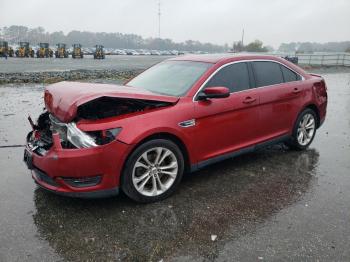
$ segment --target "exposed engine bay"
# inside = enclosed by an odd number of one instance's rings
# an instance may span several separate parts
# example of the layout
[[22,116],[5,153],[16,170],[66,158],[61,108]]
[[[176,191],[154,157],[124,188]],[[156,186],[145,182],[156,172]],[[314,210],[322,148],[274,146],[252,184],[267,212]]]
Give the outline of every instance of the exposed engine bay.
[[127,99],[111,97],[101,97],[78,106],[76,118],[71,122],[67,123],[62,122],[46,110],[39,116],[35,125],[29,117],[29,120],[33,129],[27,136],[27,141],[32,150],[40,155],[44,155],[53,145],[53,134],[58,134],[62,148],[66,149],[83,148],[87,148],[107,144],[115,140],[122,128],[118,127],[107,130],[101,130],[85,132],[81,130],[77,127],[76,123],[83,119],[90,120],[94,120],[107,118],[134,113],[137,112],[144,113],[152,109],[171,105],[171,103],[159,101],[155,101],[135,99]]
[[134,99],[128,99],[109,97],[102,97],[97,99],[90,101],[78,107],[77,118],[80,119],[100,119],[122,115],[135,112],[148,110],[154,108],[166,106],[170,104],[166,102],[153,101]]

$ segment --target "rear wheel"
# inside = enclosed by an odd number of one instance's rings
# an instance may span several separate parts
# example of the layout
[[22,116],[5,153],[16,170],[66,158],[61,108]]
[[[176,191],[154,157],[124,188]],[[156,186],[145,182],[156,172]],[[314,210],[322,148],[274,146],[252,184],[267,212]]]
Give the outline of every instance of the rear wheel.
[[312,142],[315,136],[316,132],[317,117],[315,112],[314,111],[314,110],[307,108],[309,109],[306,109],[299,115],[297,120],[293,129],[293,132],[291,140],[286,144],[292,148],[298,150],[303,150],[307,148]]
[[144,203],[153,202],[165,199],[173,193],[180,182],[184,171],[184,158],[178,146],[171,141],[163,139],[155,139],[147,142],[139,146],[129,157],[125,165],[122,178],[122,188],[126,195],[135,201]]

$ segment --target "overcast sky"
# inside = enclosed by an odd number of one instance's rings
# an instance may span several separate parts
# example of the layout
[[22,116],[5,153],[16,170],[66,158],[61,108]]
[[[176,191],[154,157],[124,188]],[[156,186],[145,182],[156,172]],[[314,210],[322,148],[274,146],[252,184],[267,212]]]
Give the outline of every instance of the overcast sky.
[[[278,47],[281,42],[302,41],[309,41],[322,42],[350,40],[350,0],[226,0],[161,0],[161,37],[181,41],[190,39],[221,44],[227,43],[231,45],[233,41],[240,40],[243,27],[245,31],[245,43],[258,39],[262,40],[266,44]],[[156,37],[158,33],[158,0],[18,0],[0,0],[0,27],[12,25],[24,25],[30,27],[42,26],[48,31],[62,31],[66,33],[74,29],[98,32],[111,32],[134,33],[147,37]]]

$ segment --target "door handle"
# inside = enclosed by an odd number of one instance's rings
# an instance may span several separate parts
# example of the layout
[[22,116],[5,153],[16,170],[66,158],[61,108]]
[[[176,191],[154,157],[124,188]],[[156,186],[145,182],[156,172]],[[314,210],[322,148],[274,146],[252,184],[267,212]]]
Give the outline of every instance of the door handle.
[[297,94],[301,92],[301,90],[297,88],[294,88],[293,91],[294,94]]
[[248,97],[247,97],[242,101],[244,104],[248,104],[252,103],[256,101],[256,98]]

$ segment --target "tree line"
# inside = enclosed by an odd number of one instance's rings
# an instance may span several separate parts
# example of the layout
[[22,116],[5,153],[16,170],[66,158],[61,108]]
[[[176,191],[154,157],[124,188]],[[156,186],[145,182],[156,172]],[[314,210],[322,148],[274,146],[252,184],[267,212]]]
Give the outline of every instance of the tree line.
[[326,43],[306,42],[299,42],[283,43],[280,45],[278,50],[282,52],[292,52],[303,53],[324,52],[350,52],[350,41],[345,41],[341,42],[330,42]]
[[233,47],[231,50],[231,51],[236,52],[264,52],[273,51],[273,48],[270,46],[264,46],[263,42],[259,40],[256,40],[246,45],[243,45],[242,41],[235,42],[233,43]]
[[21,41],[30,42],[33,46],[41,42],[47,42],[51,45],[55,45],[58,43],[65,43],[70,46],[74,43],[79,43],[86,47],[92,47],[97,44],[101,44],[108,48],[135,49],[145,49],[191,51],[222,52],[227,50],[227,46],[217,45],[210,43],[203,43],[198,41],[190,40],[178,43],[170,39],[152,38],[144,38],[138,35],[134,34],[113,33],[97,32],[81,31],[73,30],[66,34],[62,31],[48,32],[42,27],[30,28],[23,26],[12,25],[12,26],[0,28],[0,39],[7,41],[11,44],[16,44]]

